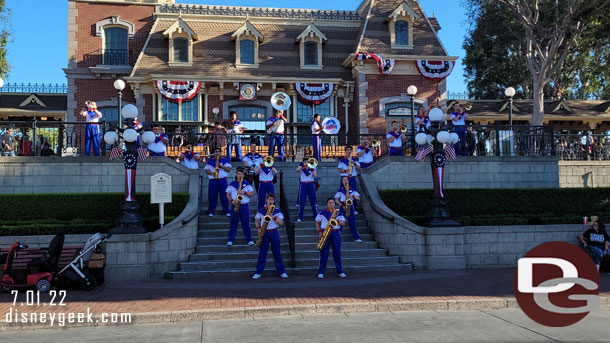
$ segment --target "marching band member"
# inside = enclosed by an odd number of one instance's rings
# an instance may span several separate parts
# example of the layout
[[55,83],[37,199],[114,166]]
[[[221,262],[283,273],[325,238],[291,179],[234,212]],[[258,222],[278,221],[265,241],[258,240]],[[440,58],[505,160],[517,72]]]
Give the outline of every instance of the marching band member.
[[321,143],[320,132],[322,131],[322,127],[320,114],[314,114],[314,119],[311,125],[312,134],[313,140],[313,152],[314,158],[315,158],[319,161],[320,161],[321,149]]
[[430,125],[430,121],[426,110],[423,106],[419,106],[418,113],[416,119],[416,123],[418,132],[424,132],[426,128],[427,129],[428,129]]
[[470,119],[464,108],[463,108],[459,102],[456,102],[453,106],[454,110],[451,114],[451,118],[454,130],[459,136],[459,141],[454,147],[457,155],[466,156],[468,153],[466,147],[466,130],[465,121]]
[[191,144],[186,145],[186,151],[181,153],[178,158],[179,159],[181,164],[190,169],[197,169],[199,168],[199,164],[198,164],[201,159],[200,155],[198,153],[194,152],[193,153],[193,148]]
[[341,226],[345,225],[345,218],[339,214],[335,219],[337,220],[338,226],[331,228],[327,228],[328,223],[335,209],[335,198],[327,198],[327,209],[320,211],[315,220],[316,224],[316,228],[320,238],[321,238],[324,230],[329,229],[333,230],[325,246],[320,252],[320,259],[318,273],[318,278],[323,279],[325,272],[330,248],[332,247],[333,253],[333,258],[338,276],[342,278],[346,278],[346,274],[343,271],[341,259]]
[[[284,216],[276,205],[274,212],[271,213],[272,219],[268,224],[259,249],[256,272],[252,277],[252,279],[259,279],[265,267],[269,244],[271,247],[276,267],[276,268],[282,279],[288,278],[288,275],[286,274],[281,253],[280,237],[277,229],[284,223]],[[255,217],[255,224],[260,235],[264,217],[265,217],[270,209],[270,206],[275,206],[275,195],[271,193],[267,195],[265,208],[260,208]]]
[[273,109],[273,115],[266,121],[266,129],[274,131],[269,138],[269,148],[268,155],[273,156],[275,152],[275,146],[277,146],[278,152],[278,161],[284,161],[284,130],[284,123],[288,122],[284,115],[284,111]]
[[361,145],[357,148],[356,153],[361,168],[366,168],[370,167],[373,163],[373,156],[377,154],[377,147],[371,146],[370,137],[364,136],[361,139]]
[[100,151],[100,143],[101,135],[99,125],[97,124],[102,117],[102,113],[97,110],[97,106],[95,102],[89,102],[87,107],[81,111],[80,115],[86,117],[86,122],[88,123],[85,128],[85,156],[90,156],[91,141],[93,141],[94,155],[97,156],[101,156]]
[[148,144],[147,148],[149,152],[149,156],[165,156],[166,150],[169,143],[169,139],[167,135],[161,131],[160,125],[156,124],[152,126],[153,133],[155,133],[156,137],[153,143]]
[[259,175],[259,180],[260,184],[257,192],[258,194],[258,208],[263,207],[265,203],[266,195],[271,193],[274,194],[274,190],[273,179],[278,172],[276,168],[272,166],[267,168],[262,161],[261,162],[256,169],[255,173]]
[[402,148],[402,134],[399,130],[398,123],[397,121],[393,121],[391,125],[393,129],[387,133],[386,137],[389,142],[389,152],[390,156],[402,156],[403,153]]
[[[310,157],[311,159],[311,153],[309,147],[306,147],[304,151],[304,161],[309,160]],[[296,205],[297,209],[300,205],[300,199],[301,189],[299,186],[299,190],[297,194]],[[300,175],[297,170],[297,174],[299,174],[299,183],[300,181]]]
[[[244,170],[242,167],[238,167],[236,173],[236,177],[235,181],[231,182],[226,189],[226,199],[231,203],[229,236],[227,246],[232,246],[236,235],[238,225],[240,220],[245,239],[251,247],[254,244],[252,240],[249,221],[250,217],[249,198],[254,194],[254,190],[248,181],[244,181]],[[240,201],[236,200],[240,194],[244,198]]]
[[231,170],[232,167],[230,163],[227,159],[221,157],[221,147],[216,147],[214,151],[214,158],[209,158],[204,170],[209,177],[208,196],[209,205],[208,210],[208,215],[212,218],[217,205],[219,196],[223,210],[226,212],[226,216],[230,216],[230,211],[228,199],[223,194],[227,187],[227,180],[228,174]]
[[309,157],[306,157],[299,165],[295,171],[300,175],[300,184],[298,196],[299,198],[299,212],[297,222],[301,222],[303,218],[306,199],[309,198],[314,219],[318,212],[317,207],[315,185],[315,179],[317,176],[316,168],[310,169],[307,164]]
[[[338,166],[341,178],[344,176],[348,177],[350,187],[355,191],[357,191],[357,179],[358,172],[361,168],[360,164],[356,158],[352,156],[353,147],[349,146],[346,146],[345,149],[346,156],[340,159]],[[349,170],[350,160],[352,166],[351,171],[351,175]],[[356,201],[354,201],[354,207],[356,207]],[[355,213],[358,214],[358,212]]]
[[243,164],[246,169],[247,174],[254,176],[252,178],[254,181],[254,186],[255,190],[259,190],[260,181],[258,177],[254,177],[256,168],[258,166],[263,163],[263,156],[256,152],[257,147],[257,143],[253,140],[250,144],[250,152],[245,155],[243,159]]
[[[232,149],[235,145],[236,156],[239,161],[242,161],[242,147],[241,136],[230,137],[230,139],[228,146],[228,152],[227,156],[230,161],[232,157]],[[231,111],[230,113],[231,119],[231,123],[233,127],[230,133],[237,134],[242,134],[246,129],[238,119],[237,116],[238,116],[236,111]]]
[[[349,183],[349,179],[346,177],[342,177],[341,185],[338,191],[335,195],[335,198],[340,207],[340,214],[344,217],[348,219],[348,223],[350,227],[350,231],[356,243],[362,243],[357,227],[356,218],[356,212],[353,204],[347,209],[346,203],[347,199],[352,199],[355,203],[355,200],[360,200],[360,194],[354,190],[350,188]],[[346,194],[346,189],[350,193]]]

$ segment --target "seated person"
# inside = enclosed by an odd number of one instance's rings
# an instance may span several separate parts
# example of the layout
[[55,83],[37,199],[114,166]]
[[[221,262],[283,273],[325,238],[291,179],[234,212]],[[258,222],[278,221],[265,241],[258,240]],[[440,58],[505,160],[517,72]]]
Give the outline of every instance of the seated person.
[[585,231],[584,234],[579,237],[584,247],[590,254],[599,271],[601,262],[604,256],[608,255],[610,239],[605,229],[605,225],[601,221],[597,220],[592,224],[592,228]]

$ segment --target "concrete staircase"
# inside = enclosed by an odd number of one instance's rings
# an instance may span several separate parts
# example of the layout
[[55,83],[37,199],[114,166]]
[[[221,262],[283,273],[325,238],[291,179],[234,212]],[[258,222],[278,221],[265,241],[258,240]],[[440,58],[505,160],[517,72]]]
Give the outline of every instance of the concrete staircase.
[[[259,249],[255,246],[248,246],[243,236],[240,226],[233,246],[226,246],[228,238],[229,218],[221,211],[217,209],[213,218],[207,216],[207,189],[205,189],[202,210],[199,220],[199,238],[195,253],[189,256],[188,261],[180,263],[177,271],[166,272],[167,279],[205,279],[219,277],[249,277],[254,273]],[[290,268],[290,254],[286,230],[283,226],[279,230],[282,246],[282,254],[288,275],[316,275],[319,262],[319,252],[317,248],[318,237],[310,206],[306,206],[303,222],[296,223],[298,209],[295,205],[298,179],[290,174],[298,166],[293,163],[283,163],[281,167],[285,173],[284,177],[287,196],[291,207],[291,216],[295,224],[296,268]],[[358,214],[357,223],[363,243],[355,243],[347,226],[342,229],[342,262],[346,274],[386,272],[402,273],[412,270],[412,264],[400,264],[397,256],[388,256],[387,251],[378,247],[363,214]],[[332,185],[324,185],[318,192],[318,206],[323,205],[328,197],[333,196],[338,186],[338,177]],[[270,248],[263,277],[277,275]],[[251,225],[253,240],[256,240],[256,231],[253,218],[256,212],[256,200],[252,199],[250,206],[252,217]],[[331,253],[327,267],[327,277],[336,273]],[[334,163],[318,173],[332,175],[337,169]],[[276,191],[279,192],[279,184],[276,184]]]

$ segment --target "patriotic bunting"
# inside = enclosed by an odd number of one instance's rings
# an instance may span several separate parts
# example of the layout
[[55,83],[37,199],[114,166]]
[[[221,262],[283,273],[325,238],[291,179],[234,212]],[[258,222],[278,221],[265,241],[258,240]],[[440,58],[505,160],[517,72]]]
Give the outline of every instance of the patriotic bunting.
[[455,61],[442,61],[420,60],[416,60],[415,64],[419,72],[424,78],[439,82],[444,79],[450,75],[455,65]]
[[164,98],[165,98],[172,102],[180,103],[184,101],[192,100],[196,95],[202,84],[201,82],[197,81],[180,81],[160,80],[156,80],[155,83],[157,88]]
[[381,55],[379,54],[368,53],[358,52],[356,55],[356,60],[360,60],[371,59],[375,60],[377,62],[380,73],[381,74],[387,75],[391,73],[396,63],[395,59],[383,59]]
[[331,96],[334,90],[334,84],[330,83],[295,83],[294,87],[301,102],[307,104],[311,104],[318,105],[322,103]]

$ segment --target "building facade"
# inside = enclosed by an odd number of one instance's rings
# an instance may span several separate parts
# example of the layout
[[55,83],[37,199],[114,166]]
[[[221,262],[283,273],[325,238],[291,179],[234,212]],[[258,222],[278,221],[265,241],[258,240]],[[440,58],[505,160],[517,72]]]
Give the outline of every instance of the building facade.
[[87,100],[94,100],[108,121],[118,121],[118,94],[112,85],[117,78],[124,79],[128,85],[122,93],[123,103],[133,103],[139,108],[141,122],[160,122],[172,132],[173,127],[189,127],[202,133],[214,122],[228,119],[229,111],[235,111],[249,130],[263,130],[266,119],[272,114],[271,94],[282,91],[290,95],[293,101],[288,113],[288,133],[307,133],[314,113],[338,118],[342,124],[341,134],[383,133],[394,119],[406,123],[411,112],[411,99],[407,92],[409,85],[416,85],[415,108],[435,103],[445,106],[446,88],[444,77],[448,76],[457,58],[448,55],[437,35],[440,26],[436,19],[427,17],[417,0],[365,0],[353,11],[308,10],[175,4],[173,0],[69,0],[69,25],[68,66],[64,69],[68,79],[67,121],[80,120],[77,115]]

